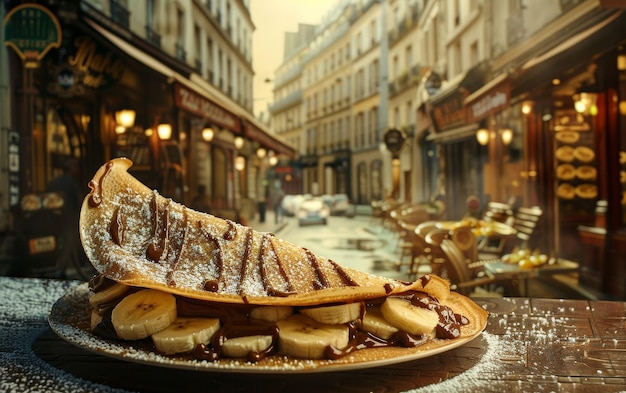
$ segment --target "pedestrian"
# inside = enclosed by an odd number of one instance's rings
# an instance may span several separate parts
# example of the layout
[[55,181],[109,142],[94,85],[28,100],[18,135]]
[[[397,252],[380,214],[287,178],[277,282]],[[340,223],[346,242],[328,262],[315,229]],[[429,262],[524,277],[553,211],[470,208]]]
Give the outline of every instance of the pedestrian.
[[207,192],[205,185],[202,184],[197,186],[197,192],[196,196],[192,200],[190,206],[194,210],[211,214],[211,207],[210,198]]
[[275,216],[275,223],[278,224],[282,222],[282,202],[284,195],[282,188],[278,187],[278,189],[277,187],[272,195],[272,205],[274,210]]
[[57,278],[66,278],[67,274],[67,268],[72,265],[79,266],[80,245],[79,230],[79,218],[83,195],[78,179],[80,171],[78,159],[70,158],[65,161],[63,167],[63,174],[51,181],[45,191],[58,193],[62,196],[64,201],[62,211],[60,236],[61,245],[56,266],[57,270]]

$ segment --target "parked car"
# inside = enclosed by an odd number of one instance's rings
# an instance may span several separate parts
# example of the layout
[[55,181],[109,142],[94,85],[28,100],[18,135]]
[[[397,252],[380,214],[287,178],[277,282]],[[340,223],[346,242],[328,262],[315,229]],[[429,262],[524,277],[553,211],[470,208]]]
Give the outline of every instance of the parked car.
[[289,194],[284,196],[281,204],[284,215],[292,217],[296,215],[299,205],[304,196],[300,195],[293,195]]
[[321,198],[310,198],[308,199],[304,199],[300,204],[297,213],[297,215],[299,226],[314,224],[319,224],[326,225],[328,216],[330,215],[330,209]]

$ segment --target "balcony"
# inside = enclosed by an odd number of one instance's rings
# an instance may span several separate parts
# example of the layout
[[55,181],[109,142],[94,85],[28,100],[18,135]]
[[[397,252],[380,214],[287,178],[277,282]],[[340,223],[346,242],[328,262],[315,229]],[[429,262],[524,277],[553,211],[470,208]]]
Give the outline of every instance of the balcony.
[[111,17],[112,21],[125,28],[125,29],[129,29],[129,18],[130,12],[117,0],[110,0],[110,5]]
[[151,26],[146,26],[146,40],[152,45],[160,49],[161,47],[161,36],[157,32],[153,30]]
[[177,43],[175,48],[176,50],[176,58],[181,61],[184,62],[186,61],[186,51],[183,45]]

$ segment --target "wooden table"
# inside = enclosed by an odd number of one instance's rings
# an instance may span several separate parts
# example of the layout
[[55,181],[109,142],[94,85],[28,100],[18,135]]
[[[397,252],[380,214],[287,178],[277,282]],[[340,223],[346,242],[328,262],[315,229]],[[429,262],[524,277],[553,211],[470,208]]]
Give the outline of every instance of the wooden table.
[[517,263],[508,263],[497,261],[484,264],[484,268],[488,275],[500,281],[509,280],[517,280],[520,284],[520,296],[528,296],[528,284],[529,280],[541,276],[548,276],[556,274],[576,272],[579,267],[579,263],[560,258],[553,264],[545,264],[537,267],[529,268],[521,268]]
[[59,338],[48,328],[47,317],[50,307],[60,296],[80,282],[0,277],[0,391],[118,392],[135,391],[168,392],[247,392],[251,391],[298,392],[393,392],[416,391],[441,392],[524,392],[528,391],[589,392],[614,392],[626,390],[626,303],[619,302],[517,298],[481,299],[475,300],[491,312],[486,330],[480,337],[459,348],[428,358],[391,366],[342,372],[296,375],[256,375],[170,369],[117,360],[75,347]]

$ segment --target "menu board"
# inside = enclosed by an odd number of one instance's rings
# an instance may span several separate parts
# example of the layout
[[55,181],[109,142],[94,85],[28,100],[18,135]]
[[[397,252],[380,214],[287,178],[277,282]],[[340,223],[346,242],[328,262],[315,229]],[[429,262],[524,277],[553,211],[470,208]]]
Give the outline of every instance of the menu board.
[[554,128],[555,148],[554,154],[555,162],[556,193],[562,212],[576,213],[593,211],[598,194],[597,181],[597,171],[594,136],[590,126],[584,115],[580,114],[573,110],[565,110],[555,112],[555,124]]

